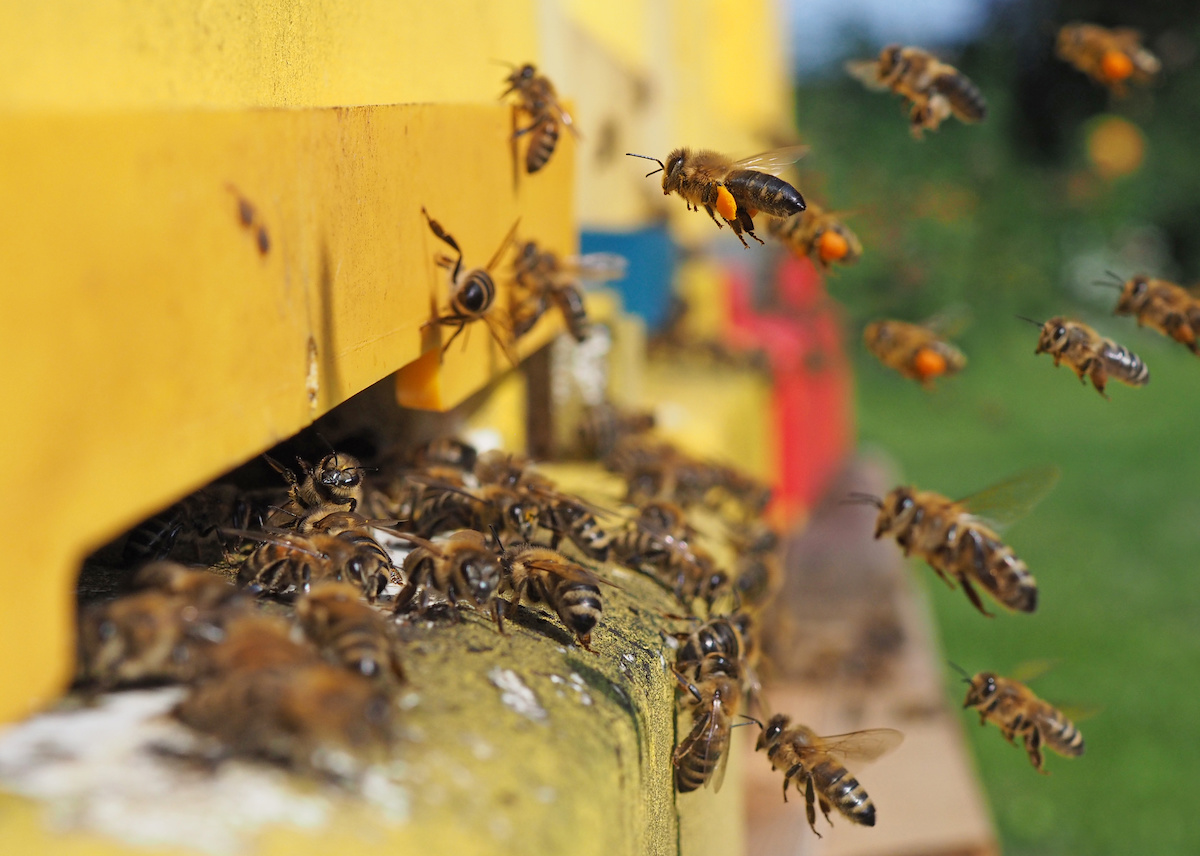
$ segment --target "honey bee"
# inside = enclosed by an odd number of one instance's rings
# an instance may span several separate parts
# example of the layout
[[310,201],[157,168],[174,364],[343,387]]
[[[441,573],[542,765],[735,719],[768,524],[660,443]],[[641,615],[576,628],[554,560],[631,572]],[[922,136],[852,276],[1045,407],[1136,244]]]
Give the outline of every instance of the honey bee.
[[1000,728],[1006,740],[1013,744],[1015,736],[1021,736],[1030,760],[1039,773],[1048,773],[1043,769],[1044,757],[1041,747],[1046,746],[1061,755],[1076,758],[1084,753],[1085,746],[1083,736],[1069,719],[1055,707],[1040,699],[1023,683],[988,672],[981,672],[970,678],[962,671],[964,681],[970,685],[963,707],[977,709],[980,716],[980,725],[984,725],[990,720]]
[[715,792],[720,790],[729,753],[729,745],[733,724],[741,703],[741,679],[736,661],[714,652],[706,655],[696,665],[694,683],[678,671],[674,673],[680,686],[690,694],[689,704],[693,718],[692,729],[673,751],[676,788],[681,794],[712,785]]
[[399,657],[398,646],[389,621],[378,611],[362,601],[358,587],[338,582],[326,582],[315,586],[296,602],[296,616],[307,637],[320,649],[330,652],[336,662],[365,677],[387,681],[403,682],[405,678]]
[[1168,281],[1137,275],[1124,282],[1100,282],[1096,284],[1117,287],[1120,291],[1114,315],[1134,315],[1139,326],[1147,326],[1185,345],[1195,354],[1200,355],[1200,348],[1197,344],[1197,336],[1200,331],[1200,299],[1186,289]]
[[810,201],[806,209],[787,218],[773,218],[768,221],[768,233],[781,242],[797,257],[810,259],[819,270],[828,271],[834,262],[853,265],[863,253],[861,243],[855,233],[848,228],[837,215]]
[[1126,93],[1126,81],[1142,84],[1150,83],[1162,67],[1157,57],[1141,45],[1141,36],[1136,30],[1124,28],[1109,29],[1093,24],[1075,22],[1063,26],[1058,33],[1056,51],[1058,57],[1106,87],[1116,96],[1123,97]]
[[903,741],[903,733],[892,729],[873,729],[832,736],[821,737],[804,725],[790,725],[790,717],[777,715],[771,718],[757,741],[756,749],[765,750],[774,770],[784,770],[783,796],[786,803],[788,784],[792,783],[805,794],[807,819],[813,832],[822,837],[816,829],[816,807],[818,803],[827,821],[832,825],[829,815],[831,807],[855,824],[874,826],[876,818],[875,806],[863,787],[845,766],[845,762],[866,762],[874,760],[897,747]]
[[508,87],[500,98],[516,93],[517,99],[517,108],[530,116],[530,125],[515,131],[513,137],[514,145],[519,137],[529,134],[530,138],[525,159],[526,172],[530,174],[536,173],[546,165],[555,149],[559,138],[559,127],[560,123],[578,137],[578,133],[571,117],[562,107],[557,98],[554,87],[547,77],[537,73],[535,65],[525,64],[511,73],[506,79]]
[[906,378],[919,381],[927,389],[932,389],[935,378],[956,374],[966,366],[966,357],[959,349],[944,340],[934,324],[916,324],[895,320],[882,320],[869,323],[864,330],[864,342],[867,349],[886,366],[898,372]]
[[322,459],[315,468],[302,459],[297,459],[304,478],[298,477],[294,472],[268,456],[263,456],[271,467],[281,474],[289,486],[287,503],[267,520],[268,526],[287,524],[287,518],[294,520],[302,518],[307,511],[319,508],[331,511],[342,510],[353,512],[364,500],[363,473],[366,469],[357,459],[344,453],[331,452]]
[[612,453],[622,439],[642,434],[654,428],[656,420],[653,411],[625,411],[606,401],[585,408],[577,429],[581,449],[585,456],[603,459]]
[[84,610],[80,618],[78,650],[80,680],[106,689],[122,685],[169,680],[188,680],[195,674],[204,649],[222,638],[222,626],[238,600],[238,591],[217,576],[206,572],[190,571],[173,563],[163,562],[146,566],[134,580],[142,590],[107,603],[93,605]]
[[1147,385],[1149,378],[1148,368],[1136,354],[1111,339],[1102,336],[1085,323],[1055,316],[1042,323],[1020,316],[1024,320],[1042,328],[1035,354],[1050,353],[1056,367],[1065,361],[1084,384],[1090,376],[1095,389],[1106,399],[1105,387],[1110,376],[1128,385],[1136,387]]
[[518,338],[528,333],[550,306],[557,307],[569,332],[576,341],[582,342],[587,338],[590,327],[587,317],[584,292],[580,281],[601,282],[623,276],[626,262],[623,257],[607,253],[593,253],[561,261],[554,252],[540,250],[535,242],[527,240],[519,253],[514,269],[518,290],[512,311],[514,336]]
[[535,487],[547,490],[554,490],[554,483],[535,469],[529,459],[523,456],[497,450],[480,453],[473,472],[480,484],[492,484],[512,488],[528,488]]
[[465,472],[473,469],[478,455],[476,448],[463,441],[448,437],[439,437],[419,446],[409,455],[409,464],[420,471],[432,466],[440,466],[451,467]]
[[601,580],[589,570],[549,548],[527,543],[517,543],[501,549],[500,557],[504,570],[501,592],[508,592],[511,596],[505,616],[512,620],[521,600],[544,601],[552,607],[563,623],[575,636],[577,643],[586,650],[591,651],[590,644],[591,633],[600,621],[603,607],[599,587]]
[[440,325],[455,327],[454,331],[441,348],[443,354],[458,335],[471,323],[482,320],[505,355],[514,366],[518,363],[509,343],[498,328],[499,322],[494,317],[497,288],[491,272],[510,245],[519,223],[515,222],[485,268],[464,269],[462,251],[454,238],[422,208],[422,213],[434,235],[452,248],[458,256],[454,259],[440,254],[436,257],[437,264],[450,270],[450,310],[422,326]]
[[921,139],[924,130],[936,130],[942,121],[952,114],[965,123],[981,122],[987,114],[986,103],[980,91],[972,81],[954,67],[940,61],[923,49],[892,44],[884,47],[877,60],[851,61],[846,64],[847,71],[872,89],[889,89],[912,102],[910,131],[916,139]]
[[642,519],[630,521],[624,528],[613,533],[610,548],[613,556],[623,565],[650,575],[672,591],[680,602],[690,607],[698,598],[711,610],[720,598],[732,592],[732,585],[727,573],[719,567],[709,553],[686,539],[664,530],[654,523]]
[[953,589],[955,579],[960,582],[967,597],[982,614],[989,616],[972,583],[977,583],[999,603],[1009,609],[1022,612],[1034,612],[1037,604],[1037,583],[1026,566],[1000,538],[994,528],[1013,522],[1026,514],[1056,483],[1060,472],[1054,466],[1027,470],[956,502],[932,491],[920,491],[910,486],[896,487],[883,498],[862,494],[853,494],[850,501],[873,505],[879,509],[874,535],[877,539],[887,535],[894,537],[906,556],[916,553]]
[[238,570],[238,584],[256,594],[267,593],[282,595],[294,589],[298,593],[307,592],[313,583],[324,580],[348,580],[358,585],[367,599],[373,602],[383,591],[395,570],[387,554],[373,538],[354,530],[342,534],[314,531],[305,535],[279,530],[250,531],[246,530],[229,530],[233,534],[260,542],[260,546],[249,555]]
[[551,533],[550,547],[555,550],[565,537],[587,557],[599,561],[607,560],[613,536],[599,522],[589,505],[576,497],[539,487],[529,489],[528,493],[539,503],[538,521]]
[[807,152],[807,147],[797,146],[773,151],[736,161],[715,151],[679,148],[669,154],[665,164],[656,158],[628,153],[633,156],[659,162],[660,169],[647,174],[647,178],[661,170],[664,175],[662,182],[664,196],[674,192],[684,198],[689,210],[704,209],[720,228],[724,220],[747,248],[743,233],[762,243],[755,234],[753,217],[760,211],[772,216],[785,218],[804,210],[807,204],[796,188],[774,174],[797,160]]
[[477,609],[491,614],[499,627],[503,623],[497,596],[505,571],[500,558],[481,532],[461,529],[439,544],[411,535],[396,535],[417,545],[406,557],[403,568],[404,584],[395,599],[394,612],[406,612],[414,599],[418,599],[417,612],[422,613],[427,609],[427,593],[433,592],[447,599],[452,606],[464,600]]
[[193,729],[217,738],[229,753],[264,758],[304,772],[351,779],[364,764],[386,760],[395,735],[392,704],[386,690],[364,677],[316,659],[289,667],[236,668],[199,683],[172,711],[176,718]]

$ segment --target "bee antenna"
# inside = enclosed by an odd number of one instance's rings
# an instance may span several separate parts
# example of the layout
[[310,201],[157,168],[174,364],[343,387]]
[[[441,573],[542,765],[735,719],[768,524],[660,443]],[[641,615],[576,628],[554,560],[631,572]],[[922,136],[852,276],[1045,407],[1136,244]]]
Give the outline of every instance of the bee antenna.
[[657,173],[658,172],[665,170],[665,164],[660,160],[656,158],[633,153],[626,153],[626,155],[651,160],[659,163],[660,168],[649,173],[644,177],[648,177]]
[[879,509],[883,509],[883,500],[875,495],[859,492],[852,492],[844,499],[839,503],[845,505],[871,505]]
[[490,63],[502,65],[514,70],[518,67],[518,66],[508,61],[494,58],[490,58],[489,61]]
[[497,546],[502,551],[506,550],[501,539],[500,534],[495,524],[491,524],[489,527]]
[[755,718],[745,714],[738,714],[745,719],[749,721],[745,723],[740,723],[740,725],[745,725],[751,723],[758,725],[762,730],[764,727],[761,721]]
[[1038,322],[1031,318],[1021,315],[1015,315],[1018,319],[1026,321],[1036,326],[1040,327],[1044,326],[1044,322]]
[[947,660],[947,663],[957,672],[962,676],[964,681],[971,684],[971,677],[963,668],[952,661]]
[[1124,279],[1119,275],[1113,271],[1106,269],[1105,272],[1107,274],[1113,279],[1119,282],[1123,283]]
[[1096,280],[1091,283],[1095,286],[1110,288],[1118,290],[1122,290],[1122,282],[1115,282],[1108,280]]
[[315,434],[334,456],[336,463],[337,453],[333,446],[321,432],[314,432]]

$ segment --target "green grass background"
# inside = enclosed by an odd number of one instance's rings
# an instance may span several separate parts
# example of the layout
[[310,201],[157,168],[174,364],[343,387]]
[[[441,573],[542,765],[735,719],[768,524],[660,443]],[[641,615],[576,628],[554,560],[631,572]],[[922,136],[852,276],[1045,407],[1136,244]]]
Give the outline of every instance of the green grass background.
[[[1012,92],[1012,57],[998,48],[981,50],[971,71],[988,95],[992,115],[976,128],[952,121],[921,143],[910,140],[900,101],[841,80],[800,89],[796,121],[813,150],[801,178],[806,194],[832,208],[848,210],[867,250],[861,263],[827,280],[828,291],[844,306],[857,368],[860,443],[883,448],[897,460],[907,481],[954,496],[963,496],[1026,467],[1052,462],[1064,473],[1053,493],[1006,535],[1039,581],[1040,603],[1037,614],[983,617],[918,563],[912,572],[926,576],[947,654],[971,672],[990,668],[1005,673],[1027,660],[1057,661],[1033,686],[1047,699],[1097,711],[1081,723],[1088,751],[1081,759],[1048,758],[1049,776],[1037,776],[1023,753],[963,713],[1006,854],[1200,854],[1200,830],[1192,804],[1200,793],[1200,574],[1200,360],[1179,345],[1110,314],[1115,292],[1069,286],[1071,267],[1084,257],[1120,258],[1121,236],[1200,196],[1200,71],[1193,69],[1154,94],[1115,107],[1147,134],[1147,160],[1139,173],[1110,183],[1092,173],[1083,155],[1088,122],[1067,130],[1068,154],[1054,164],[1022,156],[1014,131],[1021,121]],[[863,352],[858,336],[865,321],[884,315],[918,321],[949,306],[963,307],[973,321],[958,340],[971,362],[932,394],[884,369]],[[1017,312],[1039,318],[1060,312],[1081,318],[1139,353],[1151,368],[1151,383],[1141,390],[1111,382],[1109,402],[1034,350],[1038,331],[1012,317]],[[964,687],[950,678],[946,692],[960,699]]]

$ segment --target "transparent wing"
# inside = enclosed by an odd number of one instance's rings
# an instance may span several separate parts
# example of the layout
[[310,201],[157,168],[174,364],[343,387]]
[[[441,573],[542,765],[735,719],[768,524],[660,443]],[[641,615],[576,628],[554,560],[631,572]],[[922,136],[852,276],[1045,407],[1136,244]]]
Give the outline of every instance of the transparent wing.
[[941,338],[946,339],[956,338],[969,325],[971,318],[969,310],[963,304],[957,304],[949,307],[924,320],[921,324]]
[[604,584],[602,580],[588,569],[576,564],[563,561],[541,560],[532,560],[527,563],[530,568],[574,582],[595,585]]
[[1051,489],[1059,479],[1061,472],[1057,466],[1047,465],[1026,470],[960,500],[972,515],[983,518],[1000,527],[1008,526],[1025,516]]
[[879,66],[877,60],[851,60],[844,64],[845,70],[853,77],[859,80],[872,89],[886,89],[887,85],[879,81],[878,70]]
[[867,762],[875,760],[898,747],[903,742],[904,734],[896,729],[880,728],[859,731],[820,738],[825,752],[849,762]]
[[705,785],[718,793],[722,785],[729,754],[729,737],[728,733],[729,727],[726,721],[719,713],[719,709],[723,703],[719,698],[714,698],[711,710],[706,711],[696,719],[692,729],[677,749],[677,757],[693,754],[698,754],[707,762],[712,752],[720,753],[716,766]]
[[625,278],[628,263],[625,257],[616,253],[596,252],[566,259],[566,267],[575,273],[579,278],[587,281],[600,282]]
[[1023,662],[1014,668],[1009,676],[1011,680],[1026,683],[1032,682],[1048,672],[1056,666],[1058,661],[1054,659],[1036,659]]
[[777,174],[806,155],[810,148],[805,145],[798,145],[773,150],[739,160],[733,164],[733,168],[751,169],[772,174]]

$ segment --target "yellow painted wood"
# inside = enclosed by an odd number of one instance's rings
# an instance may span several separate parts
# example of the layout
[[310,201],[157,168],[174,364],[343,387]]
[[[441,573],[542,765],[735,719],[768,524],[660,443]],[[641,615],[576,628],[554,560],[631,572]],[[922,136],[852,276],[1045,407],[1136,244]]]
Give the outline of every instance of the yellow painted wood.
[[192,107],[294,107],[432,102],[488,101],[500,96],[504,71],[492,58],[520,64],[537,56],[533,0],[437,0],[305,0],[140,0],[134,4],[125,0],[43,0],[0,4],[0,110],[92,111]]
[[[485,264],[519,215],[522,233],[563,254],[574,250],[571,148],[514,191],[508,139],[512,120],[508,107],[489,104],[304,110],[139,112],[86,115],[0,115],[0,254],[5,260],[3,296],[9,323],[0,352],[10,372],[0,444],[12,452],[15,490],[0,500],[5,519],[26,521],[24,533],[40,549],[1,570],[9,595],[0,602],[0,721],[22,715],[52,699],[65,679],[72,645],[70,595],[80,557],[127,526],[296,431],[341,401],[437,346],[439,331],[421,327],[447,299],[447,276],[433,257],[447,248],[431,234],[420,214],[422,204],[459,240],[469,265]],[[439,406],[451,406],[509,367],[481,329],[473,331],[466,354],[452,346],[441,369]],[[255,224],[247,229],[239,217],[239,198],[253,205]],[[260,253],[256,230],[260,222],[269,238],[269,252]]]

